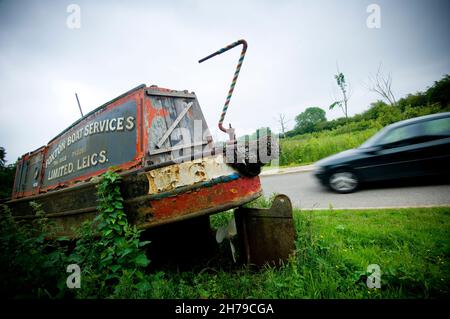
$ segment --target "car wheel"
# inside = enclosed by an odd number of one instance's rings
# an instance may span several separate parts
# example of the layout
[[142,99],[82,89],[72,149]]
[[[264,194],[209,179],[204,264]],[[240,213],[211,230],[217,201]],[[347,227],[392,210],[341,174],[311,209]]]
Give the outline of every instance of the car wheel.
[[329,187],[333,190],[339,193],[350,193],[356,190],[359,185],[359,180],[358,176],[354,173],[350,171],[338,171],[333,173],[332,173],[329,179]]

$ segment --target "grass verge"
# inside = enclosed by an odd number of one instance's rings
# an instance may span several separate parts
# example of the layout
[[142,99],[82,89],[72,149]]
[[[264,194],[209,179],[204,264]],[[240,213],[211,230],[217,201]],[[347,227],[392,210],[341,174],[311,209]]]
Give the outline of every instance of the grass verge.
[[[256,270],[243,267],[233,267],[226,264],[210,267],[202,266],[198,270],[166,273],[159,272],[151,276],[149,291],[143,291],[138,295],[125,297],[175,298],[448,298],[450,294],[450,208],[412,208],[410,209],[391,209],[356,211],[340,210],[306,211],[295,210],[294,219],[297,231],[297,255],[284,266],[278,269],[268,267],[261,270]],[[378,264],[381,269],[381,289],[368,289],[366,285],[367,270],[368,264]],[[212,216],[212,225],[219,226],[232,216],[229,212]]]
[[287,138],[280,140],[280,155],[279,162],[280,166],[296,166],[309,164],[328,156],[348,149],[354,148],[360,145],[366,140],[377,132],[379,128],[378,127],[354,132],[349,132],[338,134],[335,132],[326,131]]
[[[351,210],[314,210],[306,211],[294,210],[294,221],[297,235],[296,244],[296,254],[280,268],[267,267],[259,269],[233,264],[228,242],[223,242],[219,248],[220,253],[184,268],[174,267],[157,268],[145,258],[143,246],[133,234],[132,238],[119,236],[103,246],[107,234],[99,241],[88,228],[83,240],[77,242],[75,249],[69,254],[65,245],[45,240],[45,229],[48,224],[44,215],[39,218],[40,235],[35,237],[12,221],[10,214],[0,215],[0,239],[2,267],[0,285],[0,294],[15,298],[351,298],[450,298],[450,207],[436,208],[375,209],[359,211]],[[74,262],[81,265],[81,288],[75,291],[65,288],[67,273],[64,267]],[[366,281],[370,264],[377,264],[381,271],[381,289],[368,289]],[[211,216],[211,223],[214,228],[227,224],[233,213],[229,211]],[[265,197],[248,204],[255,207],[268,207],[271,203]],[[117,208],[116,213],[107,214],[107,218],[115,218],[121,209]],[[202,251],[206,247],[201,244],[192,248]],[[102,267],[101,262],[116,262]],[[115,254],[112,259],[106,253]]]

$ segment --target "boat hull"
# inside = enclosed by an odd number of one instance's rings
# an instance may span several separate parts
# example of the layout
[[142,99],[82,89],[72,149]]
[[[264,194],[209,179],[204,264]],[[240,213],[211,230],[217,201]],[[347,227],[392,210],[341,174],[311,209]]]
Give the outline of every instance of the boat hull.
[[[121,191],[124,198],[124,206],[129,222],[139,228],[144,229],[164,224],[223,211],[243,205],[255,199],[261,195],[261,184],[258,176],[250,177],[242,175],[226,164],[220,162],[220,157],[212,157],[204,159],[176,164],[152,170],[135,170],[122,173]],[[56,236],[62,236],[75,237],[77,229],[86,221],[93,220],[98,213],[97,208],[98,201],[96,186],[100,179],[98,178],[82,184],[44,194],[13,200],[7,203],[11,209],[16,220],[32,222],[37,218],[29,205],[32,200],[40,205],[50,220]],[[189,172],[189,179],[182,175]],[[192,173],[192,167],[196,168],[196,172]]]

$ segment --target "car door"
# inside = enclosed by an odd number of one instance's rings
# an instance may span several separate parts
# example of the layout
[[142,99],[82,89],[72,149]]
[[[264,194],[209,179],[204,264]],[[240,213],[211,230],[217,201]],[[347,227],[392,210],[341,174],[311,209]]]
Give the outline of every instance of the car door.
[[364,175],[366,180],[370,180],[374,181],[378,180],[402,178],[410,175],[412,172],[417,170],[418,163],[414,161],[416,160],[418,150],[415,144],[415,138],[420,135],[420,127],[415,123],[395,128],[387,132],[378,142],[375,149],[371,151],[371,155],[364,165],[358,168]]
[[365,175],[370,176],[370,180],[378,180],[420,176],[438,174],[448,171],[448,161],[450,158],[450,117],[441,119],[427,120],[402,126],[391,130],[378,143],[377,151],[374,151],[369,164],[363,168]]
[[414,175],[433,175],[450,174],[450,116],[439,118],[421,122],[421,135],[418,139],[418,143],[415,145],[414,150],[417,154],[416,158],[417,162],[417,172],[414,172]]

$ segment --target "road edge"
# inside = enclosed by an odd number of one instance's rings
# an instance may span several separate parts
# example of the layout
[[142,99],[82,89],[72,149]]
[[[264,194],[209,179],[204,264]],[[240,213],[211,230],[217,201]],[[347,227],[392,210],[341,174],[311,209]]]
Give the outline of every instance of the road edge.
[[327,207],[322,208],[318,207],[310,208],[305,208],[293,207],[296,209],[300,210],[300,212],[307,211],[324,211],[328,210],[331,211],[350,210],[354,211],[355,210],[373,210],[394,209],[402,209],[423,208],[450,208],[450,204],[436,204],[434,205],[428,205],[406,206],[399,206],[367,207],[351,207],[345,208],[339,207],[325,208]]
[[306,165],[293,167],[281,168],[277,168],[264,171],[260,172],[260,176],[268,176],[281,175],[294,173],[303,172],[307,172],[312,171],[316,168],[314,164],[309,164],[311,165]]

